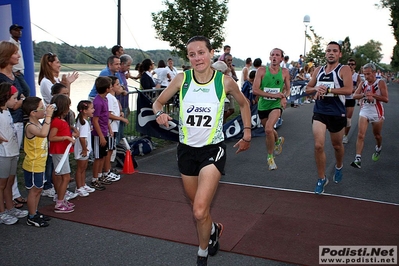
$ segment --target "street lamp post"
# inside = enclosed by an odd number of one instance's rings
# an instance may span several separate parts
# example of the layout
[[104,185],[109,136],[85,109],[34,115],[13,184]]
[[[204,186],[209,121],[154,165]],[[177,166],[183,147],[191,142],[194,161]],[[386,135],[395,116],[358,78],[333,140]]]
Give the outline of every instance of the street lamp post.
[[309,15],[305,15],[303,21],[303,22],[305,26],[305,34],[304,49],[304,57],[307,57],[305,56],[306,54],[306,42],[307,32],[307,28],[310,22],[310,17]]

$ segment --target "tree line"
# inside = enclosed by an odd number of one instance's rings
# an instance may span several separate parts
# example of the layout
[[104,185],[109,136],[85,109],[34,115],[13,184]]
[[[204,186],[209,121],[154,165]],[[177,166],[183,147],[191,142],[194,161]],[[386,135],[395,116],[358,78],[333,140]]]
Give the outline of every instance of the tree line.
[[[107,59],[112,54],[111,49],[104,46],[97,47],[91,46],[87,47],[81,46],[74,46],[64,43],[60,44],[52,42],[41,42],[37,43],[33,42],[34,57],[34,61],[40,64],[41,57],[50,52],[57,55],[60,61],[64,64],[97,64],[106,65]],[[144,51],[139,49],[127,48],[124,47],[124,51],[132,57],[133,61],[133,69],[135,64],[142,62],[145,58],[151,58],[156,64],[160,59],[165,61],[169,58],[172,58],[176,67],[180,67],[188,64],[188,61],[180,57],[172,51],[168,50],[152,50]],[[238,68],[245,66],[245,61],[234,57],[233,62]]]

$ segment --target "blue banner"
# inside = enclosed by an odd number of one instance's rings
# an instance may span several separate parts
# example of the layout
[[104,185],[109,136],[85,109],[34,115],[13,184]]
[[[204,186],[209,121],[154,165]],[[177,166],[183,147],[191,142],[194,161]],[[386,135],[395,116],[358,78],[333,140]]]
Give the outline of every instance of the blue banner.
[[[146,96],[142,92],[138,91],[137,108],[136,130],[141,133],[148,136],[179,142],[178,121],[173,119],[173,123],[168,128],[159,126],[155,120],[155,116],[152,109],[152,101]],[[225,138],[225,139],[242,137],[243,129],[243,123],[241,115],[239,115],[222,126]],[[256,104],[251,107],[251,119],[252,137],[265,136],[264,128],[258,115],[257,104]],[[277,128],[282,125],[282,118],[279,119],[273,128]]]
[[294,101],[300,98],[307,96],[309,94],[306,94],[306,86],[308,82],[306,81],[293,81],[291,85],[291,90],[290,97],[289,101]]
[[142,92],[138,91],[137,108],[136,130],[141,133],[149,136],[167,140],[179,142],[178,121],[174,119],[172,120],[174,125],[168,127],[170,128],[162,127],[156,122],[154,114],[152,108],[152,101],[145,96]]

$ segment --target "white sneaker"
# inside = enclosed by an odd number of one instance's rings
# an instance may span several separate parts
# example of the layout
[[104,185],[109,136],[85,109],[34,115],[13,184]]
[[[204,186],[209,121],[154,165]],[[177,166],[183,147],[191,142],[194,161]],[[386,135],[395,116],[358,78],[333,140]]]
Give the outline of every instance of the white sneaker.
[[82,188],[77,188],[75,189],[75,193],[79,195],[81,197],[85,197],[89,196],[89,193],[83,188],[85,187],[80,187]]
[[48,189],[42,191],[41,196],[54,197],[55,193],[55,190],[52,186],[52,188]]
[[269,170],[275,170],[277,169],[277,165],[275,163],[274,158],[269,158],[268,161]]
[[65,195],[65,199],[68,201],[73,199],[77,197],[79,195],[76,193],[74,193],[68,190],[67,190]]
[[[79,195],[76,193],[74,193],[68,190],[67,190],[64,197],[65,200],[70,200],[75,198]],[[58,198],[58,196],[56,193],[53,198],[53,201],[56,202]]]
[[108,172],[105,177],[108,180],[114,182],[119,181],[121,177],[119,177],[121,176],[111,172]]
[[348,142],[348,138],[345,134],[342,141],[343,144],[347,144]]
[[304,102],[305,104],[309,104],[311,102],[309,100],[305,100]]
[[5,212],[0,213],[0,224],[3,224],[10,225],[14,224],[18,222],[18,218],[17,218],[13,216],[8,214],[6,210]]
[[95,191],[95,189],[90,187],[86,184],[82,187],[89,193],[91,193]]
[[27,216],[28,215],[28,211],[26,210],[20,210],[16,208],[13,208],[9,210],[8,209],[7,214],[13,216],[17,218],[22,218]]

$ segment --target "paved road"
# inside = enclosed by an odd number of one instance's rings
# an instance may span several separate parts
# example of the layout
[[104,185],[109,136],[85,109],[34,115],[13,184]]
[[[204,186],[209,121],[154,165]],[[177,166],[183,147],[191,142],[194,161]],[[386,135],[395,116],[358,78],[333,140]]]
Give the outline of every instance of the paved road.
[[[313,104],[305,104],[298,108],[287,108],[283,114],[283,125],[278,129],[278,133],[285,137],[285,141],[282,154],[276,157],[275,161],[278,167],[277,171],[268,171],[266,158],[265,137],[252,138],[251,148],[247,151],[236,155],[234,145],[237,140],[227,140],[228,156],[226,168],[226,175],[222,177],[222,181],[252,185],[313,192],[317,178],[316,167],[314,157],[314,141],[311,129],[311,120],[313,108]],[[399,195],[396,190],[399,185],[399,164],[395,161],[399,153],[399,142],[397,136],[399,129],[398,117],[399,109],[399,84],[393,84],[388,86],[390,101],[385,105],[386,117],[382,131],[383,141],[383,148],[379,162],[372,162],[371,157],[375,147],[375,143],[370,125],[367,132],[362,158],[362,169],[356,169],[349,165],[354,159],[358,127],[357,126],[359,106],[356,106],[352,120],[352,126],[349,136],[349,143],[345,145],[345,153],[343,175],[343,182],[337,185],[332,182],[326,187],[326,193],[399,204]],[[176,163],[175,148],[173,147],[153,156],[141,158],[139,162],[139,170],[145,172],[175,175],[179,175]],[[327,162],[327,176],[331,182],[335,164],[334,152],[328,135],[325,147]]]
[[[140,236],[61,220],[53,219],[49,228],[33,228],[26,226],[23,219],[19,224],[11,226],[0,225],[0,238],[4,241],[0,251],[1,265],[127,265],[194,265],[197,247]],[[312,103],[296,108],[288,108],[283,115],[284,123],[278,130],[279,134],[285,137],[283,153],[275,159],[279,169],[269,172],[267,167],[264,137],[253,138],[250,150],[236,155],[233,147],[235,140],[228,140],[228,160],[226,168],[226,175],[222,177],[222,181],[249,185],[313,192],[317,177],[313,151],[313,140],[311,128]],[[370,159],[375,146],[371,130],[368,130],[363,154],[362,169],[355,169],[349,166],[354,157],[357,131],[358,107],[356,107],[348,143],[345,147],[344,176],[342,183],[337,185],[332,182],[326,187],[326,193],[343,196],[386,202],[392,204],[399,204],[399,194],[396,190],[399,186],[399,165],[396,160],[399,153],[399,143],[397,136],[399,125],[397,118],[399,111],[399,84],[390,84],[389,89],[390,102],[385,105],[386,117],[383,132],[383,149],[380,161],[374,162]],[[174,146],[161,150],[156,150],[148,156],[137,158],[139,164],[138,171],[178,176]],[[221,252],[215,257],[211,259],[212,265],[288,265],[283,263],[225,252]],[[328,140],[326,146],[328,178],[332,178],[334,167],[333,150]],[[133,202],[119,202],[119,207],[123,213],[123,206]],[[41,205],[50,204],[50,199],[42,198]],[[105,212],[104,219],[108,218]]]

